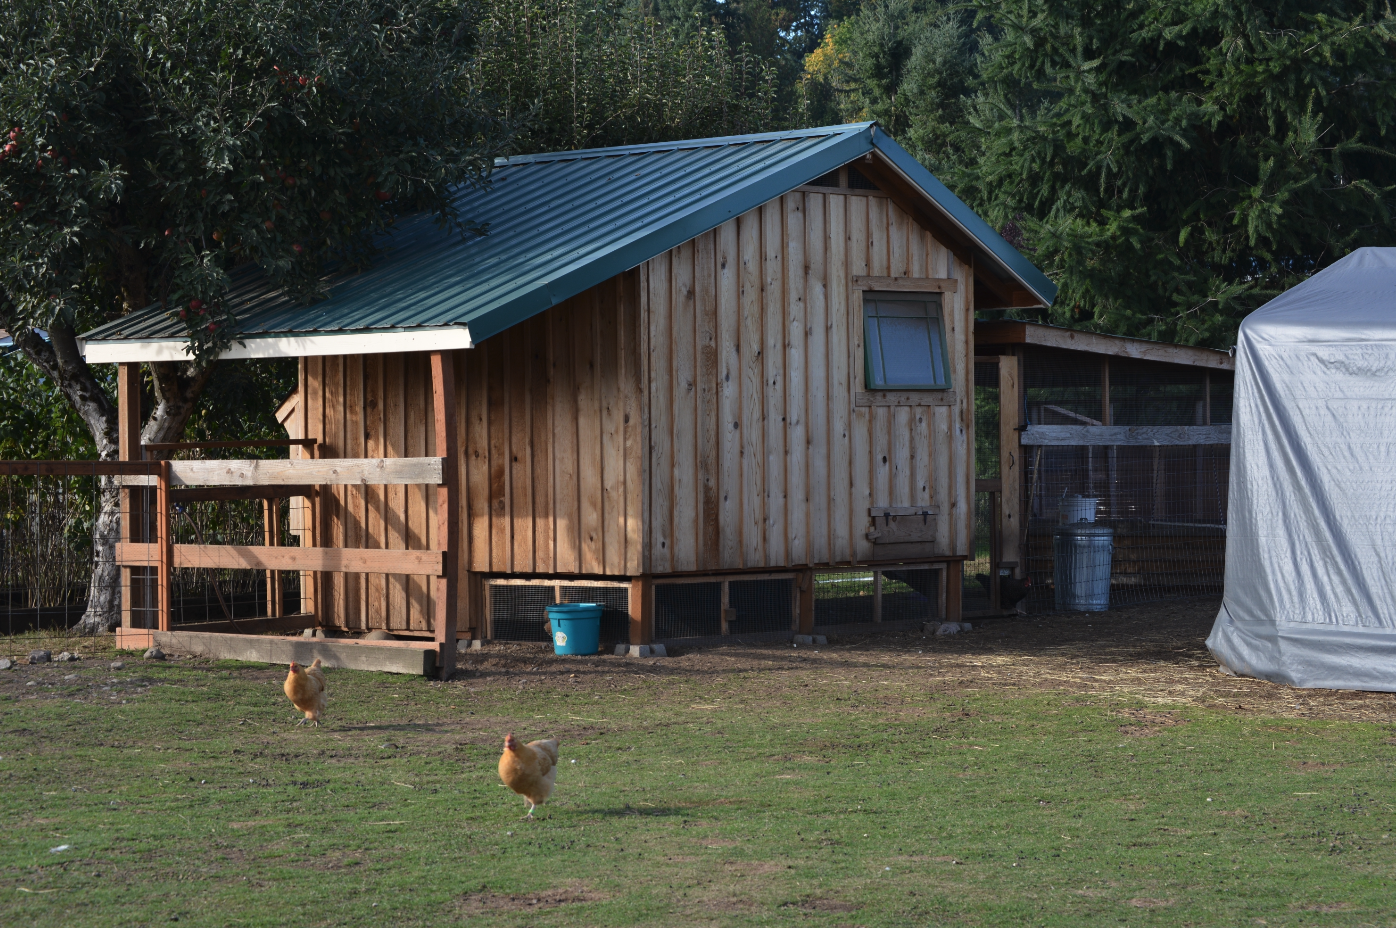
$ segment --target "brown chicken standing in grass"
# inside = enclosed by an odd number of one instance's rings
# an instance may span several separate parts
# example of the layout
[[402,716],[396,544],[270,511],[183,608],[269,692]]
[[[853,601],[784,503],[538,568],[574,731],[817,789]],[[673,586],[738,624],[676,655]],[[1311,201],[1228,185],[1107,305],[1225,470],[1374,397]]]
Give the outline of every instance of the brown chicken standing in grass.
[[286,695],[296,707],[304,713],[305,717],[297,721],[298,726],[310,720],[318,727],[327,702],[325,677],[321,665],[321,661],[318,657],[307,669],[295,662],[291,662],[283,688]]
[[559,754],[559,743],[557,739],[539,740],[523,745],[510,732],[505,739],[505,747],[499,762],[499,774],[504,784],[529,801],[529,810],[524,818],[532,820],[535,807],[544,803],[553,791],[556,775],[556,765]]

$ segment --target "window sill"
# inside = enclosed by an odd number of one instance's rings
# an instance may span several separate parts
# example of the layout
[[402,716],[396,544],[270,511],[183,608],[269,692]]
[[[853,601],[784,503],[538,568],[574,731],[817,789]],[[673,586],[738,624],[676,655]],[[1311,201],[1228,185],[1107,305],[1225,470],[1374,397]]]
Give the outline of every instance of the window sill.
[[957,406],[960,398],[955,390],[927,390],[925,391],[858,391],[854,393],[854,407],[901,406],[931,407],[938,406]]

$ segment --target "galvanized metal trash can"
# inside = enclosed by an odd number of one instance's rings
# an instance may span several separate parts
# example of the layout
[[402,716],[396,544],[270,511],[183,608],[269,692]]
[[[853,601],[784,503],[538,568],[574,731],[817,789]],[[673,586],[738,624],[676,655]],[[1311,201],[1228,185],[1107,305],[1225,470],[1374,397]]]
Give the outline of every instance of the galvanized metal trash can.
[[1059,611],[1106,611],[1109,607],[1109,594],[1113,548],[1113,528],[1096,523],[1079,522],[1059,526],[1053,534],[1055,605]]

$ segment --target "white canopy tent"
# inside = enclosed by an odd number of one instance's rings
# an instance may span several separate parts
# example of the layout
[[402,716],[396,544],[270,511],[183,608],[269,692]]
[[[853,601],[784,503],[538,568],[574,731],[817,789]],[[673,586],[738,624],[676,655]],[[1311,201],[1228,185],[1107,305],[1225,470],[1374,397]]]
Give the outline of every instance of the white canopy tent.
[[1261,307],[1242,322],[1237,351],[1224,602],[1207,644],[1215,658],[1230,672],[1303,687],[1396,691],[1396,248],[1362,248]]

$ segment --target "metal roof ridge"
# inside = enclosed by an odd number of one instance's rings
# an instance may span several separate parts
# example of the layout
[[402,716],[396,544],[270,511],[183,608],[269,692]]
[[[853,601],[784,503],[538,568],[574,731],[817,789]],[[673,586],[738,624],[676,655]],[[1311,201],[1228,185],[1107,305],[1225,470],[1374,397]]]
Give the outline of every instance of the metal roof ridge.
[[876,124],[871,121],[785,131],[658,142],[633,145],[509,156],[495,159],[494,168],[499,169],[537,163],[583,160],[622,155],[675,151],[687,149],[730,147],[736,145],[851,134],[867,130]]

